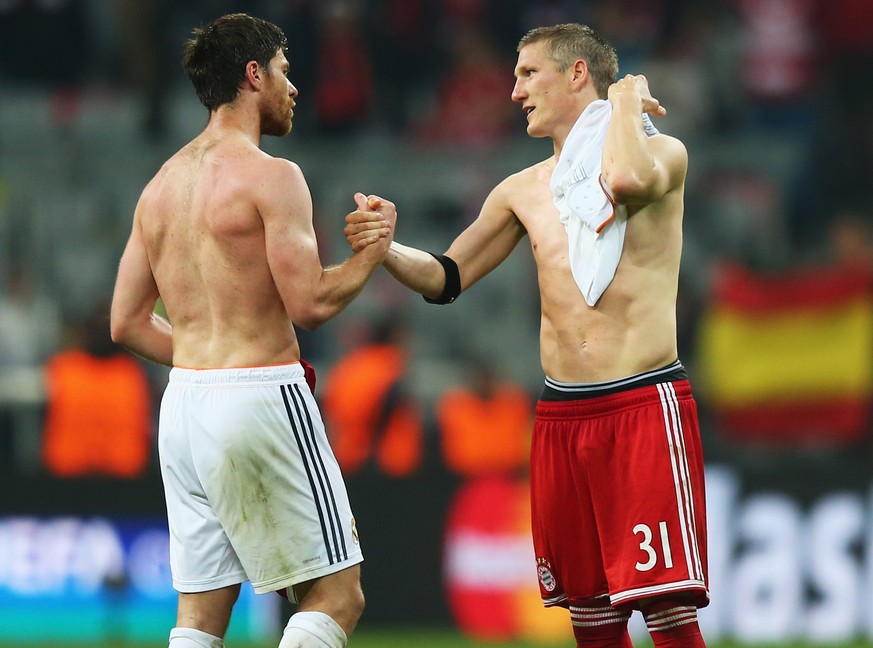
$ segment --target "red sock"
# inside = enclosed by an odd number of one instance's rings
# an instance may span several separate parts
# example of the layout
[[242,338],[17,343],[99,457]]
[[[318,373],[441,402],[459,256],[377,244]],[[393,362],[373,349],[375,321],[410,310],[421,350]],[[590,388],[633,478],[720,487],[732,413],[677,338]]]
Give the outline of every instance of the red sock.
[[612,607],[607,600],[597,599],[581,601],[579,605],[570,605],[571,620],[578,648],[633,648],[627,628],[628,621],[630,617],[630,611]]
[[697,620],[697,608],[693,606],[683,605],[673,601],[660,601],[647,609],[644,614],[648,630],[656,648],[706,648]]

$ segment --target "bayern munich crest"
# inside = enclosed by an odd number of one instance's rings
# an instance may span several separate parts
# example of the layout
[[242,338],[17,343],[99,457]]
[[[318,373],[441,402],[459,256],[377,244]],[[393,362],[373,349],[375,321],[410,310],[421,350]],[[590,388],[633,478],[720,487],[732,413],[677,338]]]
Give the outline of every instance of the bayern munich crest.
[[545,558],[537,558],[537,572],[539,581],[542,588],[547,592],[553,592],[557,585],[557,581],[552,571],[550,563]]

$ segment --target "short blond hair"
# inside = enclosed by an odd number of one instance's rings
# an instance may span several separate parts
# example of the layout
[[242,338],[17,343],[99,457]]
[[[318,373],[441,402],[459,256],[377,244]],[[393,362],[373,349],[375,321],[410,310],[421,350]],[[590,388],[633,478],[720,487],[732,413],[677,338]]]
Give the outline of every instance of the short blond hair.
[[544,42],[547,56],[556,63],[559,71],[564,71],[578,59],[586,60],[596,90],[601,98],[606,98],[609,86],[618,78],[618,59],[614,47],[588,26],[576,23],[566,23],[552,26],[539,27],[531,30],[521,38],[516,51],[530,44]]

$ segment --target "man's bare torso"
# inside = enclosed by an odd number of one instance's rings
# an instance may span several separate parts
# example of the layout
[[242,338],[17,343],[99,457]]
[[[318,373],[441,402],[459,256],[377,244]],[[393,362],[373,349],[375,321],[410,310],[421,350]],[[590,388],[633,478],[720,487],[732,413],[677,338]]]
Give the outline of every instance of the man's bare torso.
[[153,274],[173,330],[173,363],[177,366],[196,368],[239,367],[291,362],[299,359],[299,350],[294,330],[267,263],[264,228],[257,206],[257,192],[265,190],[259,180],[272,159],[245,139],[231,136],[220,138],[205,132],[173,156],[161,169],[142,194],[136,215],[142,231]]
[[677,358],[675,307],[682,240],[682,195],[670,193],[657,203],[638,209],[630,208],[622,256],[615,278],[594,308],[587,305],[572,275],[568,258],[568,239],[549,191],[549,182],[554,165],[554,157],[507,178],[505,195],[510,196],[508,208],[518,217],[528,234],[537,266],[542,312],[540,341],[543,370],[551,378],[567,382],[599,382],[628,376],[665,366]]

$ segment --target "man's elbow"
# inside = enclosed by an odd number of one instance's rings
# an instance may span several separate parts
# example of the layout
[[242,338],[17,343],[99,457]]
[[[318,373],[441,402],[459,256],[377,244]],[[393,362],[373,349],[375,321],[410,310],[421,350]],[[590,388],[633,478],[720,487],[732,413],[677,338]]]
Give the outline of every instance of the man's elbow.
[[645,180],[631,170],[604,170],[602,177],[603,182],[613,200],[619,204],[625,204],[632,201],[647,189]]
[[132,332],[133,328],[131,319],[122,316],[114,312],[110,316],[110,336],[112,341],[116,344],[127,347],[132,337]]
[[603,176],[603,180],[614,202],[623,205],[635,205],[648,204],[657,200],[663,193],[660,189],[656,178],[647,176],[646,177],[630,172],[622,172]]
[[307,331],[314,331],[319,328],[336,314],[336,312],[324,306],[313,306],[304,312],[300,312],[291,317],[295,325]]

